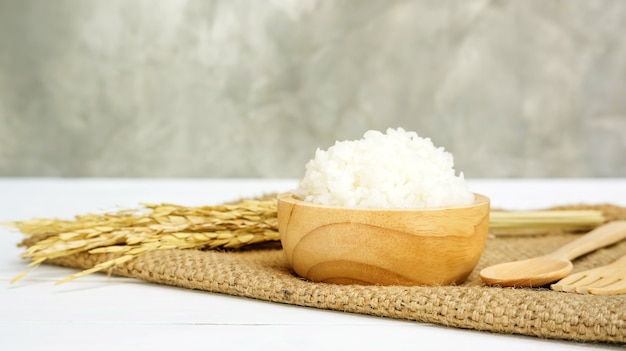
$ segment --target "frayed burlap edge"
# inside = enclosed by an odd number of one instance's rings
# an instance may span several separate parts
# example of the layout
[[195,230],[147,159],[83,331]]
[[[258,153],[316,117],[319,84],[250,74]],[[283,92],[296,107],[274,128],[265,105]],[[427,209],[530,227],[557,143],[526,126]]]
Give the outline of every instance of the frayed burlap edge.
[[[229,252],[188,250],[152,251],[120,267],[112,268],[111,274],[136,278],[156,283],[289,304],[437,324],[446,326],[499,333],[524,335],[582,342],[626,343],[626,299],[625,295],[599,296],[556,292],[546,289],[515,289],[484,286],[478,277],[479,270],[491,264],[534,256],[550,252],[575,238],[577,234],[554,234],[542,236],[493,237],[488,240],[485,252],[479,264],[464,284],[456,286],[424,287],[337,285],[310,282],[299,278],[292,273],[282,251],[277,249]],[[587,255],[575,261],[575,272],[609,263],[626,253],[626,241]],[[54,264],[85,269],[113,257],[109,255],[79,254],[50,261]],[[610,219],[626,219],[626,209],[614,206],[591,206],[577,205],[576,209],[602,209]]]

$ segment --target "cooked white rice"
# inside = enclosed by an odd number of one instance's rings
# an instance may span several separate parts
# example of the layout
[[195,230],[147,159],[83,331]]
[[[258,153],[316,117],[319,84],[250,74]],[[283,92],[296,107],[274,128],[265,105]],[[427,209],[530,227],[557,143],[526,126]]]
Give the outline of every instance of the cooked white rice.
[[306,166],[306,172],[294,194],[308,202],[325,205],[347,207],[374,208],[428,208],[471,204],[474,200],[474,196],[468,189],[462,172],[456,177],[453,165],[453,156],[441,147],[435,147],[430,139],[419,137],[416,133],[399,128],[386,130],[386,134],[378,131],[367,131],[361,140],[337,142],[326,151],[318,149],[314,158]]

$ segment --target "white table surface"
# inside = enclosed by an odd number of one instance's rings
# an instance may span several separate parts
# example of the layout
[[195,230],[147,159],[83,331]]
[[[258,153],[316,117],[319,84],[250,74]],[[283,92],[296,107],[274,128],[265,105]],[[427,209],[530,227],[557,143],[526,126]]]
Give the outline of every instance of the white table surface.
[[[8,282],[25,269],[27,262],[19,258],[22,249],[16,247],[23,234],[9,228],[0,227],[0,350],[266,350],[322,350],[441,349],[484,350],[503,348],[507,350],[613,349],[618,347],[613,346],[556,341],[530,337],[487,333],[426,324],[280,304],[153,284],[133,279],[94,274],[66,284],[55,286],[54,282],[75,272],[71,269],[44,265],[34,270],[15,285]],[[75,215],[119,208],[137,208],[141,202],[170,202],[189,206],[215,204],[240,198],[291,190],[298,182],[292,179],[233,179],[173,180],[0,178],[0,222],[45,217],[71,218]],[[492,179],[468,180],[471,190],[490,196],[493,207],[512,209],[536,209],[554,205],[580,203],[611,203],[626,206],[626,178],[620,179]]]

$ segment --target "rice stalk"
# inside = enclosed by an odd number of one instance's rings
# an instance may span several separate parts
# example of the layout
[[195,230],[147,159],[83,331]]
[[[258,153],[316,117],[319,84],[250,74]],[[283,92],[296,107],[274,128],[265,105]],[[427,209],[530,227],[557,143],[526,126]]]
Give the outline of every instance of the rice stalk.
[[[83,276],[124,264],[141,255],[155,250],[184,249],[208,250],[215,249],[239,249],[257,244],[279,242],[276,200],[274,196],[263,199],[248,199],[234,203],[215,206],[189,207],[171,204],[144,204],[142,209],[124,210],[114,213],[78,215],[73,220],[51,219],[35,219],[5,224],[16,228],[28,236],[19,246],[26,247],[22,257],[30,260],[29,267],[36,267],[46,261],[79,253],[100,254],[116,254],[114,258],[57,282],[64,283]],[[492,211],[490,215],[490,231],[496,235],[525,234],[539,234],[556,231],[580,231],[589,230],[603,223],[605,219],[601,211],[575,210],[549,211]],[[28,273],[24,272],[14,278],[12,282],[18,281]]]
[[[108,269],[114,266],[123,264],[147,252],[156,250],[179,249],[236,249],[256,244],[279,241],[275,200],[244,200],[237,203],[214,206],[188,207],[170,204],[145,204],[143,211],[123,211],[116,213],[78,215],[73,221],[54,219],[36,219],[8,224],[29,236],[19,245],[27,248],[20,257],[31,260],[29,267],[35,267],[48,260],[83,252],[92,254],[113,253],[119,256],[57,282],[64,283],[88,274]],[[17,281],[26,275],[25,271],[11,281]]]
[[548,210],[546,211],[491,211],[490,216],[490,233],[498,235],[513,235],[530,234],[534,235],[555,232],[580,232],[590,230],[602,224],[607,220],[602,211],[590,210]]

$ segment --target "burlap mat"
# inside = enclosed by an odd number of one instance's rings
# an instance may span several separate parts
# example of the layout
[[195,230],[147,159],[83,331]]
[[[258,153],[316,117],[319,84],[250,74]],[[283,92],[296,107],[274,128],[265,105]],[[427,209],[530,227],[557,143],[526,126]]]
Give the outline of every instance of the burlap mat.
[[[555,292],[545,288],[535,289],[522,289],[487,287],[479,280],[478,273],[482,268],[492,264],[545,254],[576,238],[576,234],[550,234],[542,236],[491,237],[479,265],[463,285],[435,287],[364,286],[352,285],[344,286],[309,282],[295,276],[290,269],[281,249],[269,249],[233,252],[186,250],[151,252],[112,270],[112,274],[137,278],[157,283],[282,303],[407,320],[433,323],[446,326],[501,333],[509,333],[556,339],[591,342],[626,343],[626,295],[600,296]],[[579,271],[610,263],[626,253],[626,241],[587,255],[575,261],[574,270]],[[79,268],[88,268],[112,256],[80,254],[56,260],[50,263]],[[602,209],[610,219],[626,219],[626,208],[603,205],[599,206],[569,206],[561,208]]]

